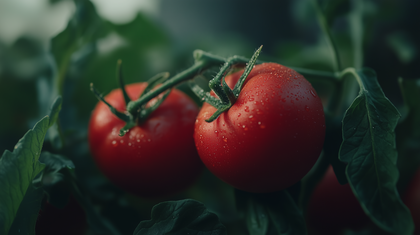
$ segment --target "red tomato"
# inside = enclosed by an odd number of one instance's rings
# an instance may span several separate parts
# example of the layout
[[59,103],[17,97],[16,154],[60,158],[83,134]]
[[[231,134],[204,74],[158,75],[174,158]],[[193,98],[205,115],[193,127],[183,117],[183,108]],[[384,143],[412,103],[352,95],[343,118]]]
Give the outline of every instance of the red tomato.
[[[121,188],[138,196],[149,197],[161,196],[182,190],[194,182],[202,170],[203,166],[197,154],[193,141],[194,122],[198,113],[198,108],[191,98],[178,90],[173,89],[170,94],[160,106],[142,123],[132,128],[122,138],[118,134],[125,123],[110,112],[109,108],[102,102],[98,103],[92,114],[89,125],[89,142],[91,152],[100,170],[114,183]],[[116,89],[106,96],[105,100],[120,111],[125,111],[126,106],[120,89]],[[146,83],[138,83],[125,86],[130,99],[137,99],[146,86]],[[150,102],[156,102],[153,98]]]
[[339,234],[344,229],[348,229],[359,230],[370,221],[368,216],[364,212],[356,197],[355,197],[349,184],[340,185],[336,177],[332,166],[330,166],[325,174],[323,178],[314,190],[308,205],[307,218],[309,228],[313,229],[321,234]]
[[[212,173],[224,181],[236,188],[244,191],[260,193],[272,192],[284,189],[296,183],[311,169],[318,158],[324,142],[325,126],[323,107],[320,99],[311,85],[303,76],[291,69],[275,63],[266,63],[255,66],[247,78],[235,104],[227,111],[223,113],[214,121],[210,123],[204,122],[217,110],[205,102],[196,120],[194,136],[196,147],[203,162]],[[244,71],[240,71],[224,78],[231,89]]]
[[420,170],[419,168],[414,176],[411,181],[407,189],[402,198],[404,203],[409,209],[413,218],[414,223],[415,227],[415,233],[413,234],[420,234]]

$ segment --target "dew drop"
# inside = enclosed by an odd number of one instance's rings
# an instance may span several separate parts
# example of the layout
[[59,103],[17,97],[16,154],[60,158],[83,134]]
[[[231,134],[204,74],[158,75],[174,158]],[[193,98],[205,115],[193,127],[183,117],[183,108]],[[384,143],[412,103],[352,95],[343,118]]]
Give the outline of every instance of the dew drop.
[[310,91],[312,95],[312,96],[316,97],[315,92],[314,94],[313,90],[310,90]]
[[146,140],[149,142],[151,142],[151,139]]
[[244,111],[247,112],[249,112],[249,107],[247,106],[246,105]]
[[238,113],[238,117],[242,116],[241,115],[241,113]]
[[253,115],[250,115],[249,117],[250,119],[253,118]]
[[125,142],[122,140],[120,140],[120,143],[123,144]]
[[114,140],[113,142],[112,140],[112,144],[115,145],[118,143]]
[[133,144],[131,143],[127,144],[130,146]]

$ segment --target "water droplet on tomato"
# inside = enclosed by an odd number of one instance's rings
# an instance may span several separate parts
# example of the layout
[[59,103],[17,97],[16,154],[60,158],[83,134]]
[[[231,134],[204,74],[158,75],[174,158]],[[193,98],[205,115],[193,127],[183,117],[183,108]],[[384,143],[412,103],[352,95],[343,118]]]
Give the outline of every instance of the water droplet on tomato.
[[316,97],[316,94],[312,91],[314,90],[310,90],[310,92],[312,95],[312,96]]
[[306,105],[305,108],[306,111],[309,111],[309,106]]
[[249,101],[254,101],[254,98],[249,98]]
[[133,143],[128,143],[129,146],[133,145],[131,144]]
[[247,106],[246,105],[244,111],[247,112],[249,112],[249,107]]
[[249,117],[250,119],[253,118],[253,115],[250,115]]
[[146,140],[149,142],[151,142],[151,139]]
[[241,113],[238,113],[238,117],[242,116],[241,115]]
[[122,140],[120,140],[120,143],[123,144],[125,142]]
[[118,143],[114,140],[113,142],[112,140],[112,144],[115,145]]

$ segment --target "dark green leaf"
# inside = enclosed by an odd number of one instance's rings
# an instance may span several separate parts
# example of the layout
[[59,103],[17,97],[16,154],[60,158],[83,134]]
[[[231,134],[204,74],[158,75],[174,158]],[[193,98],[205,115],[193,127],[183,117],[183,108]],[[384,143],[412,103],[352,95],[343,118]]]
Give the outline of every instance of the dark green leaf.
[[59,172],[60,170],[65,169],[74,169],[75,167],[72,161],[68,159],[61,155],[49,153],[50,152],[42,152],[39,161],[45,164],[46,166],[43,173],[43,184],[44,186],[48,186],[56,183],[62,180],[63,175]]
[[54,147],[54,148],[59,149],[63,146],[59,131],[58,118],[58,116],[62,106],[62,100],[61,96],[58,96],[51,107],[49,117],[50,117],[50,121],[49,126],[50,128],[47,133],[48,133],[48,139]]
[[88,222],[90,227],[95,234],[104,235],[119,235],[120,233],[111,223],[100,214],[88,198],[85,193],[81,190],[76,178],[70,168],[67,167],[62,169],[61,173],[63,174],[63,180],[67,182],[67,187],[71,192],[73,196],[82,207],[85,211]]
[[27,190],[25,195],[19,207],[18,211],[11,227],[8,234],[11,235],[16,234],[35,235],[35,227],[40,209],[41,209],[42,200],[44,195],[44,192],[42,188],[35,188],[34,185],[30,185]]
[[65,30],[52,39],[51,44],[51,51],[54,56],[58,66],[60,68],[69,63],[72,54],[86,44],[95,39],[105,36],[107,31],[102,20],[98,15],[93,5],[90,1],[80,1],[76,3],[76,12],[70,20]]
[[[26,203],[22,204],[22,202],[26,196],[30,187],[32,187],[32,182],[39,173],[44,169],[45,165],[39,162],[38,159],[40,155],[46,133],[49,126],[49,117],[44,117],[30,130],[19,141],[12,152],[6,150],[0,160],[0,234],[7,234],[12,224],[18,213],[18,210],[23,210],[23,213],[29,213],[27,216],[31,217],[36,216],[38,212],[34,215],[34,210],[28,208],[28,210],[24,207]],[[30,194],[24,201],[38,201],[37,193]],[[26,222],[30,223],[31,219]]]
[[307,234],[306,226],[304,218],[302,213],[291,196],[287,190],[283,190],[277,193],[276,200],[267,200],[266,208],[268,212],[268,215],[273,223],[278,235],[302,235]]
[[134,235],[153,235],[157,234],[162,235],[168,234],[173,235],[213,235],[226,234],[226,230],[225,225],[221,224],[217,216],[213,213],[208,211],[202,203],[189,199],[184,200],[163,202],[158,204],[153,207],[151,215],[151,220],[140,222],[135,231],[134,230]]
[[287,190],[270,193],[258,194],[245,192],[236,189],[235,194],[238,210],[245,213],[249,234],[266,234],[267,228],[271,227],[268,223],[272,224],[276,233],[274,234],[285,235],[294,235],[292,234],[300,235],[307,234],[305,222],[303,215],[292,197]]
[[51,127],[57,121],[59,113],[61,109],[62,105],[62,100],[61,96],[58,96],[53,103],[50,110],[49,119],[49,127]]
[[242,191],[235,189],[235,194],[236,204],[238,211],[245,214],[245,220],[249,234],[252,235],[266,235],[269,227],[270,220],[266,206],[265,202],[261,200],[257,197],[262,195]]
[[412,234],[414,227],[412,218],[408,209],[402,202],[396,189],[399,173],[396,166],[397,156],[394,130],[400,116],[400,114],[394,106],[385,96],[377,81],[375,72],[369,69],[365,69],[358,71],[351,69],[347,69],[342,74],[352,74],[358,81],[360,86],[360,90],[359,94],[346,112],[343,121],[343,142],[340,149],[340,159],[348,164],[346,170],[348,180],[356,196],[359,200],[364,210],[377,225],[386,231],[398,234]]

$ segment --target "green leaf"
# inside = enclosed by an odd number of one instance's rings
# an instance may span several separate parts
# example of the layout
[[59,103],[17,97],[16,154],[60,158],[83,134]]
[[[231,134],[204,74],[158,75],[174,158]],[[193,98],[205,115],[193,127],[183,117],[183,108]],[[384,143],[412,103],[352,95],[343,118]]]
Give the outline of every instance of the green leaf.
[[[76,2],[76,11],[73,16],[69,21],[65,30],[60,33],[51,40],[51,52],[54,57],[56,69],[52,95],[54,96],[63,94],[64,82],[72,65],[76,65],[73,68],[73,72],[80,71],[80,67],[86,64],[90,64],[86,60],[96,48],[94,46],[97,40],[105,36],[109,31],[104,22],[97,13],[94,6],[91,1],[81,0]],[[81,61],[84,63],[76,63]]]
[[49,127],[50,127],[55,123],[57,122],[59,113],[61,109],[62,105],[62,97],[60,96],[58,96],[53,103],[50,110],[49,119]]
[[[0,234],[8,234],[9,230],[18,214],[18,211],[23,210],[22,213],[26,213],[30,217],[37,216],[38,211],[34,216],[34,210],[25,207],[26,203],[22,203],[25,197],[25,202],[30,201],[38,201],[38,192],[31,192],[32,182],[39,173],[44,169],[45,165],[38,161],[41,151],[46,133],[49,126],[49,119],[48,116],[42,119],[35,125],[33,129],[29,130],[24,136],[16,145],[13,152],[6,150],[0,160]],[[27,220],[27,226],[30,227],[31,220]]]
[[27,190],[25,195],[19,207],[18,211],[11,227],[8,234],[10,235],[15,234],[28,234],[35,235],[35,228],[38,217],[39,212],[41,208],[42,201],[44,194],[43,188],[35,188],[34,185],[30,185]]
[[270,193],[258,194],[235,190],[235,194],[238,210],[244,213],[249,233],[252,235],[267,234],[269,227],[273,227],[276,232],[275,234],[283,235],[302,234],[307,234],[305,222],[303,215],[301,211],[296,204],[290,193],[286,190]]
[[167,234],[174,235],[183,235],[187,234],[194,235],[212,235],[227,234],[225,226],[221,224],[216,214],[208,211],[202,203],[191,199],[184,199],[186,200],[161,202],[153,207],[150,220],[140,222],[133,234],[136,235],[153,235],[158,234],[163,235]]
[[269,228],[270,220],[266,206],[264,200],[260,200],[262,194],[249,193],[247,192],[235,189],[235,196],[236,204],[238,211],[245,214],[245,220],[248,231],[250,235],[263,235],[267,234],[268,228]]
[[49,140],[55,149],[60,149],[63,145],[62,139],[61,139],[59,127],[58,122],[58,117],[62,107],[62,97],[58,96],[53,103],[51,107],[49,116],[50,118],[49,127],[50,127],[47,133],[48,140]]
[[71,192],[73,196],[85,211],[87,219],[89,226],[94,233],[95,234],[120,235],[120,233],[114,226],[114,225],[100,214],[88,198],[86,194],[82,191],[76,178],[72,170],[69,166],[71,166],[68,161],[63,161],[63,159],[56,159],[52,161],[59,162],[65,162],[65,167],[62,168],[60,172],[63,176],[63,179],[66,185],[66,189],[67,189]]
[[414,230],[413,221],[409,211],[400,198],[396,188],[399,175],[396,165],[397,159],[394,130],[398,121],[400,114],[394,106],[385,96],[377,81],[375,71],[368,69],[364,69],[357,71],[352,68],[344,70],[342,75],[352,74],[357,80],[360,86],[360,90],[359,94],[346,112],[343,121],[343,141],[340,150],[339,156],[342,161],[348,163],[346,170],[347,177],[352,189],[364,210],[377,225],[386,231],[397,234],[412,234]]
[[273,223],[278,235],[284,235],[307,234],[306,226],[304,218],[302,213],[291,196],[287,190],[283,190],[276,193],[277,197],[273,200],[266,200],[267,204],[266,207],[268,214],[270,218]]
[[42,178],[43,185],[46,186],[52,185],[62,180],[63,176],[59,171],[63,169],[67,169],[71,170],[75,168],[75,167],[72,161],[61,155],[55,154],[53,154],[49,152],[42,152],[39,161],[45,164],[46,167],[45,167]]

